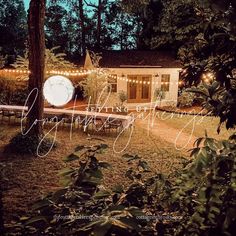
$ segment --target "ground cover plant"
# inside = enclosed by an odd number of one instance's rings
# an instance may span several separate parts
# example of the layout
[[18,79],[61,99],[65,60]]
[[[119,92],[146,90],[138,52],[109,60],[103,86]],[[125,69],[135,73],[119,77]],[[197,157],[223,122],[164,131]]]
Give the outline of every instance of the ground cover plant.
[[236,198],[236,188],[235,184],[236,172],[235,156],[236,152],[236,137],[231,135],[230,140],[218,141],[211,138],[205,137],[197,140],[196,145],[191,154],[195,160],[183,159],[182,164],[183,169],[173,172],[166,176],[160,173],[149,176],[144,175],[152,170],[145,161],[138,155],[125,154],[121,156],[129,163],[135,162],[135,164],[127,170],[125,176],[132,181],[125,189],[120,184],[108,189],[101,185],[103,176],[102,168],[111,168],[109,163],[97,160],[96,155],[109,147],[105,144],[90,146],[77,146],[75,152],[64,158],[65,162],[79,161],[79,168],[66,168],[59,172],[64,187],[36,202],[33,206],[32,216],[21,216],[21,222],[10,227],[13,233],[39,235],[126,235],[153,235],[157,233],[161,235],[217,235],[233,235],[236,223],[235,214]]

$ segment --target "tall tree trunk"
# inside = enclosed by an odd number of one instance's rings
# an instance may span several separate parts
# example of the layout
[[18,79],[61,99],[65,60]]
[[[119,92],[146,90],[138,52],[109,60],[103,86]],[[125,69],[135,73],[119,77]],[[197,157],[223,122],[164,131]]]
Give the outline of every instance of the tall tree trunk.
[[45,73],[45,41],[44,24],[45,16],[46,0],[31,0],[30,4],[28,20],[29,40],[29,69],[30,71],[28,87],[30,92],[34,90],[34,93],[30,97],[28,101],[28,107],[32,107],[29,112],[27,120],[27,130],[30,130],[29,134],[38,137],[38,141],[43,133],[42,122],[34,122],[38,120],[42,120],[43,116],[44,101],[43,96],[43,85]]
[[104,7],[104,6],[106,3],[102,0],[98,0],[98,5],[90,3],[89,3],[85,0],[84,1],[87,5],[88,6],[96,9],[97,17],[97,23],[96,36],[97,38],[96,45],[95,45],[97,49],[100,49],[101,47],[101,35],[102,19],[102,14]]
[[124,48],[123,41],[124,43],[124,25],[123,24],[124,20],[124,16],[122,12],[121,15],[122,13],[121,18],[121,26],[120,41],[120,49],[123,50]]
[[98,4],[98,8],[97,15],[98,13],[97,20],[97,48],[100,49],[101,45],[101,31],[102,17],[102,13],[103,5],[102,0],[99,0]]
[[82,43],[81,41],[82,47],[82,54],[85,55],[86,51],[86,39],[85,24],[84,10],[83,7],[83,0],[79,0],[79,5],[80,19],[81,35],[81,39]]

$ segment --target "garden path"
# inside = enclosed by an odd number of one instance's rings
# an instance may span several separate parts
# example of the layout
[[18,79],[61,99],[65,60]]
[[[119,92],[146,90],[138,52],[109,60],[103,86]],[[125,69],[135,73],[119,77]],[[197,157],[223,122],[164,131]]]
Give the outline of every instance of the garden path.
[[179,129],[174,128],[170,126],[165,122],[160,119],[156,118],[154,122],[152,123],[147,120],[142,120],[140,119],[136,120],[135,124],[136,128],[141,127],[147,130],[148,134],[151,135],[157,136],[163,140],[173,145],[173,149],[174,148],[185,153],[187,152],[194,147],[194,143],[197,138],[197,137],[186,132],[183,131],[181,126]]

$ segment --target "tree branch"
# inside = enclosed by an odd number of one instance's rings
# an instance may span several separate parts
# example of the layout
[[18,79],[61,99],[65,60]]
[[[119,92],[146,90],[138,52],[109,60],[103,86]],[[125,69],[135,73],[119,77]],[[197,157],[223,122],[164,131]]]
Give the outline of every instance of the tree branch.
[[86,2],[88,1],[86,0],[84,0],[84,1],[86,5],[91,7],[99,9],[98,8],[98,6],[94,4]]

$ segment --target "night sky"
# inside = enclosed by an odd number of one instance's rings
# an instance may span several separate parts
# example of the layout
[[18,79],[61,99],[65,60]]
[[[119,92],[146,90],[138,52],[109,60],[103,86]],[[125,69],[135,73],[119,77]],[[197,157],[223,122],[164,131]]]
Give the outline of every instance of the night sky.
[[25,8],[28,9],[30,0],[24,0]]

